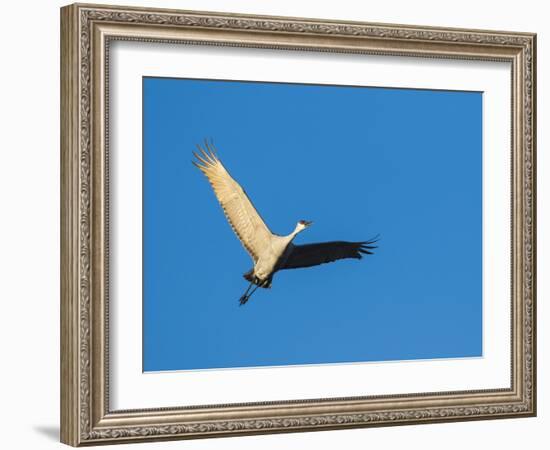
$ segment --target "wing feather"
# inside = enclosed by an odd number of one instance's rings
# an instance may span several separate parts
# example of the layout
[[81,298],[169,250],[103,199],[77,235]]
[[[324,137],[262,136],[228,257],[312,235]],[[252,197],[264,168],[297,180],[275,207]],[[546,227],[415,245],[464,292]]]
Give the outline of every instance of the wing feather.
[[196,159],[193,163],[208,179],[230,225],[244,247],[256,263],[264,247],[269,244],[273,235],[241,186],[234,180],[218,158],[209,144],[205,142],[206,150],[197,145],[198,153],[193,152]]
[[360,242],[335,241],[302,245],[293,245],[289,256],[280,269],[288,269],[309,267],[331,262],[342,259],[350,258],[361,259],[363,254],[373,254],[372,250],[378,247],[373,245],[377,239]]

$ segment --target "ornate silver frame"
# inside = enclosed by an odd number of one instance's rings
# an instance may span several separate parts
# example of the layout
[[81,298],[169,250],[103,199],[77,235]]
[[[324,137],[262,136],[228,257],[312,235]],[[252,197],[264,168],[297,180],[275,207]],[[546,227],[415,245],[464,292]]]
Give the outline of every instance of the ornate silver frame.
[[[529,33],[440,28],[217,13],[75,4],[61,8],[61,441],[74,446],[154,440],[223,436],[482,419],[535,416],[536,412],[536,277],[536,173],[535,169],[536,35]],[[115,39],[185,43],[333,52],[414,56],[419,57],[509,61],[512,67],[512,244],[512,383],[509,389],[330,399],[148,410],[110,411],[108,394],[108,238],[108,124],[106,71],[110,42]]]

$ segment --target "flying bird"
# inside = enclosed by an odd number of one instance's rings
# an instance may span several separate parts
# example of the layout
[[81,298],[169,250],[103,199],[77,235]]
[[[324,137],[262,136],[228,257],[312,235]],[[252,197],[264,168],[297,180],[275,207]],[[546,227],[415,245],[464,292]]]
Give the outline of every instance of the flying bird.
[[197,145],[198,153],[192,152],[196,159],[193,163],[207,177],[231,227],[254,262],[254,267],[242,276],[250,283],[239,301],[240,305],[245,304],[259,287],[270,288],[274,274],[279,270],[309,267],[347,258],[361,259],[363,254],[372,254],[377,238],[360,242],[337,241],[297,245],[291,243],[297,235],[311,225],[311,221],[299,220],[291,233],[285,236],[275,234],[268,227],[241,186],[233,179],[221,162],[212,143],[205,142],[205,149]]

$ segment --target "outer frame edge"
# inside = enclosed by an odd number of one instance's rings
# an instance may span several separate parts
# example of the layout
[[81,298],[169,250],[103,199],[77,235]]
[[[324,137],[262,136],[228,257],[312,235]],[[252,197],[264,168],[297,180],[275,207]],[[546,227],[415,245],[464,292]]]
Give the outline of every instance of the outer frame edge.
[[61,243],[60,266],[60,290],[61,294],[60,315],[61,330],[60,337],[61,356],[60,361],[60,442],[76,447],[80,442],[78,421],[79,413],[79,399],[78,340],[79,334],[78,311],[79,301],[77,284],[78,274],[77,264],[78,258],[78,128],[78,69],[77,52],[78,35],[77,8],[73,5],[60,8],[60,105],[60,136],[61,152],[60,189],[61,202],[60,209],[60,239]]

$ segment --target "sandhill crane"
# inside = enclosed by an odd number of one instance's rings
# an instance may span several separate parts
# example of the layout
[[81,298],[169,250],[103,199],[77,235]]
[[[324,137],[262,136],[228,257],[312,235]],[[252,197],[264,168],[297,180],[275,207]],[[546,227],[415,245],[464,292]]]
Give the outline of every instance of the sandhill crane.
[[243,189],[231,176],[217,156],[214,146],[205,141],[206,150],[197,144],[199,153],[192,152],[197,160],[192,163],[204,173],[210,183],[230,225],[244,247],[250,255],[254,264],[253,268],[243,275],[250,283],[239,301],[241,306],[247,302],[258,287],[267,288],[271,287],[273,276],[278,270],[309,267],[346,258],[362,259],[362,254],[372,254],[376,238],[367,241],[359,242],[336,241],[299,245],[295,245],[291,242],[299,233],[310,226],[312,222],[304,220],[298,221],[293,232],[285,236],[278,235],[271,232]]

